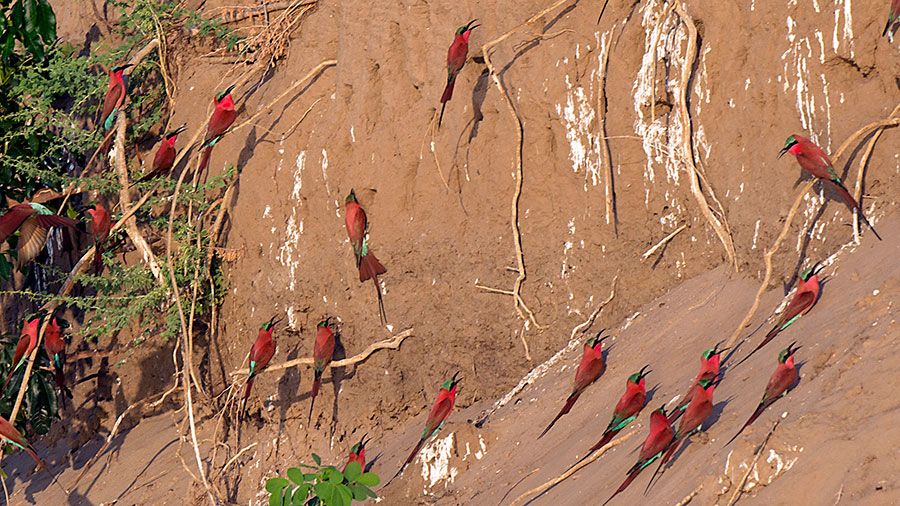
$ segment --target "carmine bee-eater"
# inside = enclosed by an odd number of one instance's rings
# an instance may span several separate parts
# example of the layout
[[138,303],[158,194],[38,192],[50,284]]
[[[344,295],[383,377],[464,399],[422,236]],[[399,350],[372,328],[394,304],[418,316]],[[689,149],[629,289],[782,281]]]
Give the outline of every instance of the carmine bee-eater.
[[253,383],[256,375],[268,365],[276,350],[276,343],[272,336],[274,325],[278,323],[281,319],[273,316],[270,320],[264,323],[259,329],[258,336],[251,349],[249,357],[250,363],[250,370],[243,398],[243,402],[245,403],[250,394]]
[[456,78],[466,63],[468,54],[468,44],[471,31],[481,24],[474,24],[478,20],[472,20],[466,25],[460,27],[456,30],[453,42],[449,48],[447,58],[447,64],[448,72],[447,83],[443,92],[440,100],[442,107],[438,125],[440,127],[446,103],[451,100]]
[[230,128],[236,117],[235,104],[231,95],[234,85],[233,85],[217,94],[214,99],[215,108],[209,120],[206,135],[203,143],[204,151],[199,169],[202,172],[207,168],[213,147]]
[[103,252],[103,248],[108,238],[112,226],[110,212],[100,203],[96,203],[94,209],[88,209],[87,211],[91,216],[92,220],[91,225],[91,230],[94,241],[95,249],[95,253],[93,261],[93,265],[96,273],[101,274],[103,267],[102,258]]
[[717,383],[716,378],[705,378],[700,380],[694,388],[695,391],[689,404],[684,411],[684,415],[675,433],[671,443],[660,462],[645,491],[649,489],[657,475],[661,475],[661,471],[683,441],[701,429],[703,423],[711,414],[713,410],[713,391]]
[[386,324],[387,320],[381,290],[377,276],[386,273],[386,269],[369,249],[366,238],[367,226],[367,215],[358,202],[355,192],[351,190],[345,201],[345,224],[350,242],[353,248],[359,273],[360,283],[372,278],[376,290],[381,324]]
[[695,392],[695,388],[701,380],[707,379],[711,380],[719,375],[721,353],[726,350],[718,350],[718,344],[713,348],[705,350],[701,355],[701,368],[688,390],[681,399],[678,405],[669,416],[670,423],[674,424],[677,419],[682,415],[689,405]]
[[[134,65],[126,64],[124,65],[111,67],[108,72],[109,76],[109,83],[108,88],[100,114],[99,123],[104,130],[111,130],[115,121],[115,116],[118,110],[124,102],[127,91],[127,76],[123,74],[125,70]],[[111,139],[111,135],[108,135],[99,148],[99,152],[107,152]]]
[[41,468],[51,475],[54,482],[68,495],[69,491],[61,484],[45,464],[39,457],[25,438],[6,418],[0,416],[0,438],[6,442],[27,452]]
[[64,226],[74,228],[77,222],[73,219],[55,214],[42,204],[34,203],[22,203],[11,207],[0,219],[0,244],[4,241],[18,229],[20,233],[17,248],[18,265],[24,266],[36,257],[45,246],[49,227]]
[[661,457],[663,453],[668,447],[674,437],[674,432],[668,420],[665,410],[665,406],[662,406],[651,414],[650,421],[650,432],[643,445],[640,452],[638,461],[630,468],[624,481],[609,499],[604,504],[608,503],[619,493],[625,490],[641,471],[657,459]]
[[830,159],[820,147],[807,138],[794,134],[786,139],[784,147],[778,154],[778,159],[786,153],[794,155],[802,169],[808,172],[817,178],[830,182],[840,194],[849,208],[857,210],[859,218],[870,228],[880,241],[880,236],[865,216],[860,205],[849,192],[834,169]]
[[365,446],[369,440],[365,434],[360,441],[352,447],[349,455],[348,460],[343,469],[342,472],[346,471],[348,465],[353,462],[358,462],[360,465],[364,473],[365,469]]
[[736,365],[739,365],[748,359],[757,351],[770,342],[779,333],[805,314],[814,306],[818,299],[820,291],[820,285],[817,274],[821,268],[816,264],[812,268],[802,271],[795,293],[793,297],[776,324],[766,335],[762,342]]
[[332,359],[335,346],[335,334],[329,322],[330,317],[318,323],[314,346],[314,380],[311,392],[311,400],[308,427],[311,423],[311,418],[313,411],[314,402],[319,391],[322,376],[325,369]]
[[13,360],[11,363],[12,367],[4,384],[2,391],[5,391],[15,371],[26,362],[28,357],[37,345],[40,320],[38,317],[28,321],[24,324],[21,336],[16,346]]
[[137,184],[169,173],[175,160],[176,155],[175,144],[177,136],[186,129],[186,125],[183,125],[176,130],[165,133],[162,141],[155,155],[151,170],[130,185],[133,186]]
[[457,386],[462,378],[456,379],[460,372],[456,372],[451,379],[444,382],[441,387],[437,397],[426,421],[425,426],[420,439],[400,469],[394,476],[385,486],[389,485],[392,481],[402,474],[405,469],[421,449],[429,438],[433,437],[440,429],[449,416],[453,408],[455,401]]
[[47,354],[54,366],[55,374],[55,382],[60,394],[60,398],[64,405],[64,399],[66,395],[71,396],[66,386],[64,369],[66,344],[56,318],[52,317],[45,331],[44,338],[44,344]]
[[585,342],[581,361],[576,371],[572,393],[567,399],[565,404],[556,416],[538,437],[538,440],[549,431],[552,427],[561,417],[569,412],[584,390],[600,377],[605,369],[605,361],[602,354],[602,342],[606,337],[601,338],[602,331],[595,336],[589,339]]
[[767,408],[777,400],[786,394],[789,389],[798,379],[798,372],[795,366],[793,354],[801,347],[794,348],[795,341],[785,349],[780,352],[778,358],[778,365],[768,382],[763,396],[755,411],[734,437],[729,440],[726,446],[736,439],[743,431],[748,426],[754,422],[762,413]]
[[604,446],[633,421],[646,404],[645,376],[651,372],[647,370],[648,365],[642,368],[639,372],[631,375],[626,382],[626,390],[615,407],[612,418],[599,441],[591,447],[584,457],[576,463],[576,465]]
[[888,19],[886,24],[882,35],[886,36],[890,28],[894,21],[900,22],[900,0],[892,0]]

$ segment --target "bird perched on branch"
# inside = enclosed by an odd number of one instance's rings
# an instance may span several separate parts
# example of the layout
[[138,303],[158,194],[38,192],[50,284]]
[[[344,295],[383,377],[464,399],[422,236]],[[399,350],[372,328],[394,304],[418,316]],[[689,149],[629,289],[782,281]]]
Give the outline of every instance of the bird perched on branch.
[[209,120],[206,133],[203,144],[204,150],[199,168],[201,172],[207,168],[213,147],[229,130],[236,118],[235,104],[231,95],[234,85],[216,94],[214,101],[215,108]]
[[175,144],[177,136],[187,128],[185,124],[175,130],[165,133],[162,141],[155,155],[151,170],[130,185],[133,186],[137,184],[169,173],[175,160],[176,155]]
[[447,61],[448,75],[446,85],[440,100],[442,104],[438,125],[440,127],[446,104],[452,97],[455,81],[458,75],[464,66],[467,60],[469,39],[472,30],[481,25],[475,24],[477,20],[474,19],[465,25],[458,28],[455,33],[454,39],[448,50]]

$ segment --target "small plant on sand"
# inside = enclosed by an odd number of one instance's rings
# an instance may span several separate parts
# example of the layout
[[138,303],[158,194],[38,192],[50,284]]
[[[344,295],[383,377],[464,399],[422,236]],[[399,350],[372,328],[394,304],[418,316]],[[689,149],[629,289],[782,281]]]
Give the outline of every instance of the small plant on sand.
[[269,506],[350,506],[353,501],[363,502],[369,498],[374,498],[378,496],[370,489],[380,483],[380,479],[376,474],[369,472],[364,473],[359,462],[351,462],[342,472],[333,466],[322,466],[320,457],[313,452],[312,457],[317,466],[298,465],[313,472],[305,473],[298,468],[288,468],[287,473],[288,479],[280,477],[272,478],[267,481],[265,488],[271,495],[269,501]]

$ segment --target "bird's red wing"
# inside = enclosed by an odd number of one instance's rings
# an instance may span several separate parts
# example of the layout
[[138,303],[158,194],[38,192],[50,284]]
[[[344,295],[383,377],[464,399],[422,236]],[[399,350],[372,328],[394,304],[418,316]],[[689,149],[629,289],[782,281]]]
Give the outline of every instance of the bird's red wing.
[[36,258],[45,245],[47,236],[48,229],[41,226],[39,222],[39,217],[32,216],[23,223],[20,228],[20,234],[17,249],[18,265],[22,266],[26,265]]
[[804,291],[793,298],[783,313],[778,325],[780,327],[798,315],[807,311],[815,301],[816,298],[814,293],[809,291]]
[[429,435],[441,425],[446,419],[448,417],[453,406],[453,401],[443,392],[441,392],[442,398],[434,404],[426,422],[426,426],[428,434]]
[[786,367],[781,365],[772,376],[766,386],[764,397],[764,401],[770,402],[779,396],[788,389],[795,379],[795,369]]
[[101,125],[103,123],[116,107],[122,95],[122,88],[116,84],[109,89],[105,99],[104,105],[100,121]]
[[29,216],[34,213],[34,209],[29,204],[20,204],[15,206],[14,206],[5,214],[0,219],[0,242],[5,241],[22,223]]
[[54,226],[66,226],[74,229],[78,222],[76,220],[63,216],[53,214],[51,215],[38,215],[37,218],[41,226],[47,228]]

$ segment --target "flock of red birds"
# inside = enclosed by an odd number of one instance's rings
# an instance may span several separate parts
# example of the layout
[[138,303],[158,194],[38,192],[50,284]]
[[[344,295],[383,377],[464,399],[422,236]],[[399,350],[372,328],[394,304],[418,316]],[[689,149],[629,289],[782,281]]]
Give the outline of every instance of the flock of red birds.
[[[663,405],[651,413],[648,435],[641,448],[637,462],[629,469],[625,480],[607,502],[627,487],[643,469],[658,460],[659,464],[647,487],[660,475],[681,443],[700,430],[713,409],[713,391],[722,379],[721,350],[714,346],[701,355],[701,369],[675,409],[668,414]],[[0,219],[0,244],[18,230],[17,261],[21,267],[33,260],[44,247],[50,226],[76,227],[76,220],[53,213],[40,203],[21,203],[12,207]],[[376,289],[380,321],[385,324],[387,320],[378,276],[387,271],[370,250],[367,241],[368,218],[352,189],[345,202],[345,225],[358,267],[360,282],[372,279]],[[795,156],[801,168],[835,188],[849,207],[856,210],[859,218],[881,239],[864,215],[862,208],[845,187],[826,153],[808,138],[796,134],[788,137],[778,157],[788,152]],[[616,434],[634,421],[646,404],[645,376],[650,372],[646,366],[627,379],[625,392],[616,405],[611,419],[598,442],[592,446],[582,460],[609,443]],[[799,379],[793,356],[800,347],[794,342],[778,354],[776,368],[769,380],[757,407],[729,444],[769,406],[788,392]],[[579,397],[605,370],[601,335],[586,341],[571,393],[561,410],[538,437],[542,437],[564,415],[570,411]],[[814,266],[802,273],[793,297],[777,323],[745,360],[813,307],[819,296],[818,268]],[[429,439],[437,433],[452,411],[460,378],[458,373],[442,384],[419,441],[391,481],[400,475]],[[229,131],[236,117],[231,86],[214,97],[215,108],[208,122],[199,170],[207,168],[213,147]],[[468,59],[468,43],[472,30],[480,25],[473,20],[457,29],[447,57],[448,77],[441,99],[440,127],[446,104],[452,97],[456,78]],[[314,381],[311,389],[310,420],[323,373],[331,361],[335,347],[336,329],[329,317],[317,324],[314,348]],[[274,327],[279,320],[274,317],[262,325],[249,354],[250,370],[243,399],[245,405],[256,375],[268,365],[275,352]],[[99,122],[107,131],[112,129],[116,113],[125,101],[128,64],[109,69],[110,80]],[[65,343],[57,320],[51,316],[43,337],[45,349],[54,364],[57,385],[61,392],[65,391]],[[174,163],[176,137],[186,129],[184,125],[164,134],[150,170],[133,184],[168,175]],[[103,251],[111,229],[111,213],[97,202],[89,212],[95,249],[94,268],[99,274],[103,267]],[[40,316],[25,323],[4,388],[39,343]],[[19,431],[4,418],[0,416],[0,436],[5,441],[28,452],[42,468],[49,471]],[[369,440],[364,436],[351,450],[348,463],[355,461],[365,467],[365,445]],[[885,35],[895,21],[900,22],[900,0],[892,0],[890,16],[884,30]],[[111,130],[100,146],[100,152],[108,149]]]

